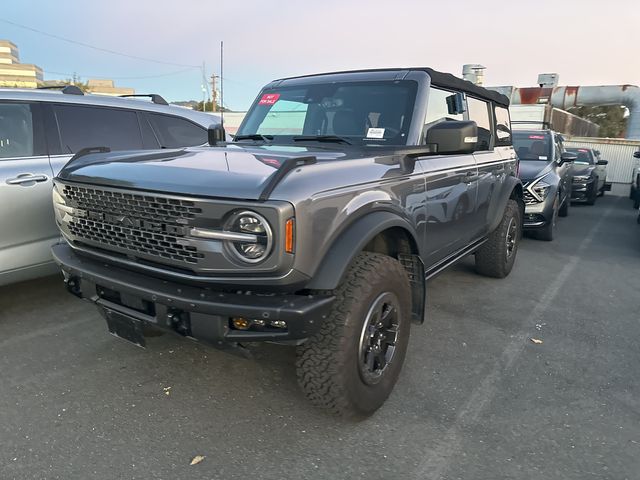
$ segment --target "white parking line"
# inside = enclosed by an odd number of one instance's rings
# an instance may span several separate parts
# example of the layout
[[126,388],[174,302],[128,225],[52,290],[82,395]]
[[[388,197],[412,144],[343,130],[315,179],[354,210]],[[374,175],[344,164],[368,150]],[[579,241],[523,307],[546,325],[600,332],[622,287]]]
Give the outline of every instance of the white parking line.
[[430,480],[441,480],[455,457],[460,454],[460,450],[463,439],[463,427],[475,424],[496,395],[499,389],[499,383],[506,371],[510,369],[524,350],[527,343],[531,326],[539,322],[577,266],[584,251],[590,246],[596,233],[604,221],[614,209],[615,205],[608,208],[584,238],[576,251],[562,269],[554,281],[549,284],[536,306],[526,318],[522,327],[505,348],[491,371],[476,388],[460,410],[453,424],[434,448],[426,452],[422,461],[418,466],[415,474],[410,478],[422,478]]

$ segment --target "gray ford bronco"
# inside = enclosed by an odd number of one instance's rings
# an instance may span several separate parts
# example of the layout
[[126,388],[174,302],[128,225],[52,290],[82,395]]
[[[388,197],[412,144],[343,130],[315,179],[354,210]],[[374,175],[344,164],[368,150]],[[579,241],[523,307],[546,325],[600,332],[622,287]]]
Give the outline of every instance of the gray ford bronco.
[[95,303],[106,320],[110,332],[144,347],[144,327],[151,325],[219,347],[244,352],[253,341],[296,345],[298,381],[311,402],[340,415],[358,418],[371,414],[383,404],[398,378],[407,349],[411,324],[425,321],[426,281],[459,259],[474,253],[478,273],[502,279],[511,271],[521,236],[524,206],[516,156],[512,147],[507,98],[449,75],[423,68],[339,72],[276,80],[265,86],[253,103],[232,142],[225,142],[221,126],[209,129],[209,146],[151,151],[107,152],[102,147],[78,153],[56,177],[53,197],[57,220],[65,242],[52,248],[70,293]]

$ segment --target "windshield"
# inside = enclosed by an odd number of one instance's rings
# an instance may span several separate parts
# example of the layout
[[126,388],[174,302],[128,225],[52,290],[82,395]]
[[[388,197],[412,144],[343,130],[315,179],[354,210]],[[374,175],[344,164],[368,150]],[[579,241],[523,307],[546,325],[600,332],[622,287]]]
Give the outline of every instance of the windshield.
[[513,137],[513,144],[519,159],[522,160],[548,161],[551,157],[551,139],[549,135],[542,132],[539,133],[514,132]]
[[263,90],[247,114],[236,136],[240,142],[243,136],[248,139],[276,143],[294,143],[320,141],[332,141],[357,145],[402,145],[406,144],[418,83],[411,81],[387,81],[383,82],[360,82],[317,84]]
[[574,162],[574,164],[582,164],[593,165],[594,163],[591,153],[588,149],[572,148],[567,148],[567,152],[577,153],[577,158]]

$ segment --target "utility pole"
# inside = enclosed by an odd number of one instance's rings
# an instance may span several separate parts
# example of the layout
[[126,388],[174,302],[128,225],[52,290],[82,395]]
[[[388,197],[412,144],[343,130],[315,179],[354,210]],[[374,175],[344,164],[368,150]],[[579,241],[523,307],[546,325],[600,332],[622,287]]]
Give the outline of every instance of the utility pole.
[[202,69],[202,82],[201,86],[203,97],[203,111],[206,111],[206,104],[207,90],[208,90],[207,86],[206,71],[205,63],[203,60]]
[[217,80],[218,76],[214,74],[213,73],[211,77],[212,93],[212,111],[215,112],[217,111],[218,100],[217,85]]

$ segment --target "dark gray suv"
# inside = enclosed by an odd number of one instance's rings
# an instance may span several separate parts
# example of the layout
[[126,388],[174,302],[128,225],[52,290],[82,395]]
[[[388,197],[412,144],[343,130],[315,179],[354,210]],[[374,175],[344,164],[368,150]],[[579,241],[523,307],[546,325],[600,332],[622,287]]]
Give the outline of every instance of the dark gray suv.
[[220,347],[245,352],[247,344],[265,341],[296,345],[299,383],[312,403],[351,418],[369,415],[382,405],[398,378],[408,345],[410,325],[425,320],[426,280],[466,255],[475,254],[477,272],[501,279],[512,270],[521,234],[524,203],[511,136],[507,98],[451,76],[425,68],[342,72],[276,80],[261,90],[231,143],[224,143],[222,129],[209,130],[209,147],[143,152],[97,153],[75,156],[56,178],[54,196],[57,221],[66,242],[52,249],[70,292],[97,304],[113,334],[144,346],[143,326],[152,325]]
[[538,239],[551,241],[555,238],[556,225],[558,216],[564,217],[568,215],[571,200],[572,184],[572,163],[578,156],[574,153],[565,151],[562,135],[550,130],[518,130],[513,133],[513,143],[519,159],[519,175],[524,183],[524,198],[526,205],[524,221],[525,230],[532,232]]

